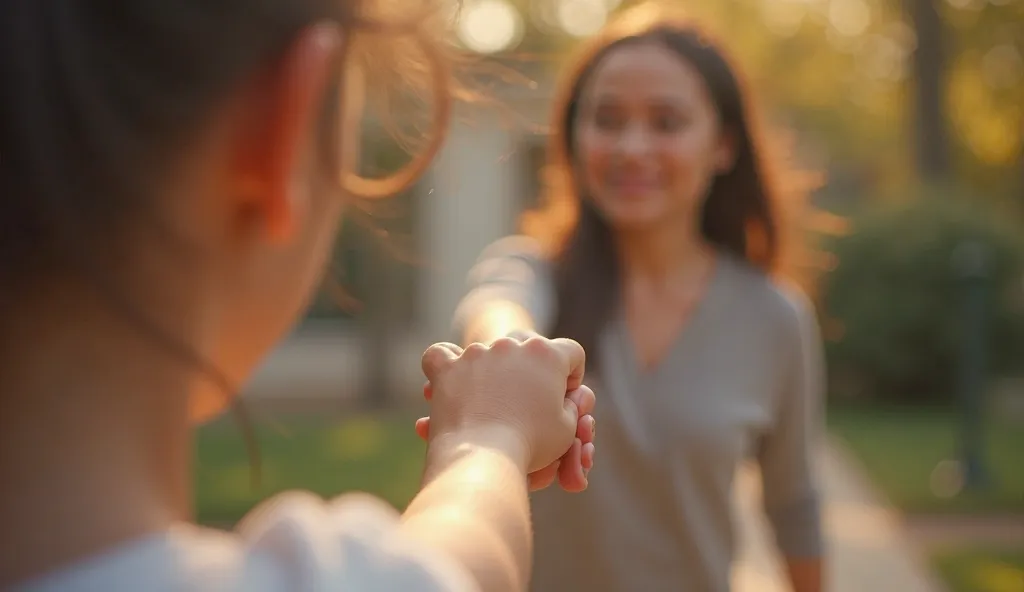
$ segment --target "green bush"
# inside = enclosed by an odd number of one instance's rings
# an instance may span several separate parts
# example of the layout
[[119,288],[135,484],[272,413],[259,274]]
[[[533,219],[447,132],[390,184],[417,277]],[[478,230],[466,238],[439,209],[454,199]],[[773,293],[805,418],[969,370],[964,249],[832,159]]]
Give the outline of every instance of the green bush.
[[833,394],[897,403],[948,403],[955,397],[964,328],[965,281],[955,266],[957,247],[969,240],[985,246],[989,256],[986,307],[988,321],[987,368],[990,376],[1014,374],[1021,367],[1024,332],[1021,310],[1021,265],[1024,260],[1024,244],[1015,218],[981,201],[969,202],[942,197],[926,199],[875,209],[852,219],[852,233],[835,239],[829,250],[837,257],[837,267],[822,279],[821,300]]

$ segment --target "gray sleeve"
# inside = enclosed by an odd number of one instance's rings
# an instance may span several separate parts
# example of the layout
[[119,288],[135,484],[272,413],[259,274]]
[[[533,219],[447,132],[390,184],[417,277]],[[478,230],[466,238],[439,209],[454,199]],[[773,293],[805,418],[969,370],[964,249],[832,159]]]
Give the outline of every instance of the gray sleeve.
[[511,302],[524,308],[530,315],[538,333],[547,334],[553,327],[556,310],[555,288],[550,266],[542,255],[540,247],[534,240],[523,236],[510,236],[497,241],[485,249],[468,275],[467,293],[456,308],[452,325],[453,333],[460,342],[467,326],[488,304],[498,301]]
[[773,428],[763,438],[759,452],[763,484],[764,505],[767,516],[773,527],[780,551],[787,557],[811,558],[823,555],[820,494],[818,488],[814,455],[821,442],[824,425],[823,411],[824,361],[820,332],[811,304],[803,294],[787,294],[790,305],[785,335],[787,359],[778,397]]

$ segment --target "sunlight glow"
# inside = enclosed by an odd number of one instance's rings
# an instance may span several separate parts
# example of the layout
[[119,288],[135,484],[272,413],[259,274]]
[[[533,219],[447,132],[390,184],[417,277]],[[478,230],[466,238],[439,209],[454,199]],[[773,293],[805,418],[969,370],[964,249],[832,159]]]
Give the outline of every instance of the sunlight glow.
[[780,37],[791,37],[799,31],[807,13],[807,4],[802,0],[775,0],[762,3],[763,20],[767,28]]
[[522,19],[517,10],[505,0],[474,0],[465,3],[461,11],[457,28],[458,37],[466,48],[477,53],[490,54],[508,50],[517,45],[521,39],[524,29]]
[[847,37],[855,37],[865,33],[871,21],[871,10],[865,0],[832,0],[829,6],[828,17],[831,27],[840,34]]
[[560,27],[567,33],[576,37],[585,37],[595,34],[607,21],[609,10],[605,0],[559,0],[557,11],[557,17]]

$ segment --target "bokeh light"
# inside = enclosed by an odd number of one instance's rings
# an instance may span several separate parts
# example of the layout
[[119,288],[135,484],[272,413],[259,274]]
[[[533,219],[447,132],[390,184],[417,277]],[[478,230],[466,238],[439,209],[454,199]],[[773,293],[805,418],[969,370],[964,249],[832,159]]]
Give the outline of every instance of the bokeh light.
[[609,14],[608,5],[605,0],[560,0],[557,9],[557,19],[560,27],[567,33],[575,37],[585,37],[595,34],[607,21]]
[[457,34],[462,44],[471,51],[482,54],[491,54],[510,50],[518,44],[522,37],[524,28],[522,18],[517,10],[505,0],[471,0],[463,5],[458,21]]

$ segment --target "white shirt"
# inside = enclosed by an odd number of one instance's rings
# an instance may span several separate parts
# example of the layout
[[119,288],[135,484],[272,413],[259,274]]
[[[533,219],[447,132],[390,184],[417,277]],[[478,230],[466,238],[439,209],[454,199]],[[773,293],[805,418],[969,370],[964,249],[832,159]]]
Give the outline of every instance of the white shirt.
[[123,545],[41,577],[16,589],[28,592],[184,592],[243,591],[247,592],[378,591],[470,592],[479,589],[458,563],[405,537],[400,530],[398,513],[385,503],[368,495],[352,494],[327,502],[309,493],[289,492],[266,501],[242,521],[236,534],[185,524]]

